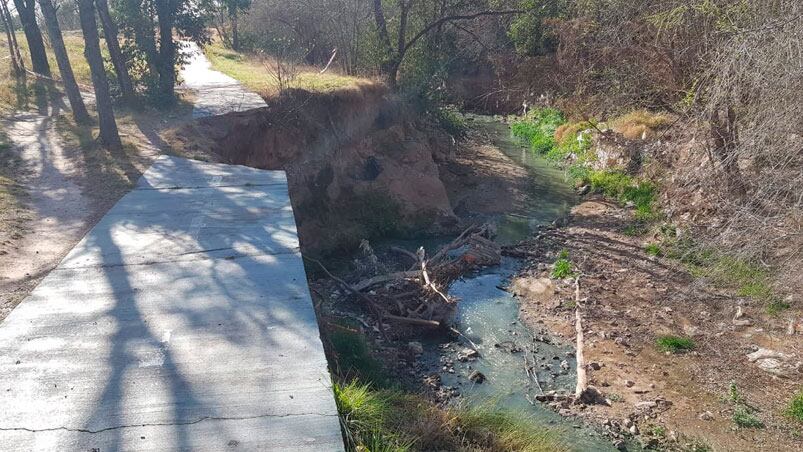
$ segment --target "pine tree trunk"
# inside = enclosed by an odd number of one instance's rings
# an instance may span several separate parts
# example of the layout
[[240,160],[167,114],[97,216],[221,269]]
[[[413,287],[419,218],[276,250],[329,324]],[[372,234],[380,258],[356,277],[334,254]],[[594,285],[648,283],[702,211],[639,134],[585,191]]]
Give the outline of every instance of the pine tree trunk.
[[132,83],[123,58],[118,39],[119,31],[110,14],[107,0],[96,0],[95,2],[100,20],[102,24],[107,47],[120,87],[123,98],[130,102],[134,100],[134,92]]
[[2,16],[2,21],[4,25],[6,34],[12,69],[14,73],[18,75],[24,72],[21,67],[17,56],[18,52],[15,53],[15,47],[12,38],[13,29],[11,27],[11,20],[7,17],[7,13],[4,1],[3,4],[0,8],[0,16]]
[[42,36],[36,21],[35,4],[35,0],[14,0],[15,5],[28,43],[29,51],[31,55],[32,67],[33,71],[44,76],[50,77],[51,73]]
[[113,149],[120,149],[122,146],[113,112],[112,103],[108,82],[103,65],[101,53],[93,0],[78,0],[80,20],[85,42],[84,54],[90,67],[95,94],[100,130],[100,140],[103,145]]
[[175,85],[175,43],[172,35],[175,18],[176,6],[173,0],[156,0],[156,9],[158,18],[159,38],[160,39],[158,68],[159,74],[159,82],[158,91],[163,102],[168,105],[173,103],[175,99],[174,89]]
[[73,115],[77,123],[86,124],[91,121],[77,85],[63,40],[62,34],[57,20],[56,11],[51,0],[39,0],[41,10],[45,20],[52,47],[55,55],[65,90],[73,112]]

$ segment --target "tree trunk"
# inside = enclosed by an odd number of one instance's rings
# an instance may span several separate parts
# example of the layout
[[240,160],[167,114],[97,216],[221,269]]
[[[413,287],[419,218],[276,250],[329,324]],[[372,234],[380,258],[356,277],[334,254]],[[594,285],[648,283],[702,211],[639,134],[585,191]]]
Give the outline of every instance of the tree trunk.
[[36,21],[35,0],[14,0],[15,5],[29,46],[29,51],[31,55],[32,67],[33,71],[44,76],[50,77],[51,73],[47,58],[44,44],[40,30]]
[[6,20],[10,27],[11,42],[13,42],[13,49],[20,68],[23,73],[25,69],[25,64],[23,59],[22,59],[13,24],[14,23],[7,6],[6,0],[0,0],[0,3],[2,3],[2,11],[5,16]]
[[110,14],[108,4],[106,0],[96,0],[95,2],[100,20],[102,24],[107,47],[117,76],[123,98],[130,103],[134,98],[134,92],[132,83],[119,45],[118,36],[119,34],[117,26],[114,22]]
[[100,142],[111,149],[120,149],[122,145],[118,132],[113,110],[109,87],[104,68],[101,53],[93,0],[78,0],[80,20],[85,42],[84,54],[90,67],[95,94],[100,130]]
[[240,50],[239,40],[238,25],[238,14],[236,8],[231,16],[232,30],[232,49],[236,51]]
[[39,0],[40,5],[46,24],[51,43],[57,62],[66,93],[72,109],[73,115],[77,123],[86,124],[91,121],[88,113],[81,96],[79,88],[76,82],[63,40],[62,34],[58,22],[55,9],[51,0]]
[[729,104],[724,107],[715,109],[711,113],[710,119],[711,133],[714,152],[718,159],[725,173],[726,182],[732,193],[742,197],[747,192],[739,168],[737,149],[738,139],[736,111]]
[[175,99],[175,45],[172,34],[176,10],[176,6],[174,0],[155,0],[158,19],[159,36],[160,40],[158,68],[159,76],[159,82],[158,91],[162,101],[166,104],[172,104]]
[[20,61],[18,58],[18,51],[15,47],[12,37],[13,30],[11,25],[13,22],[8,18],[4,0],[2,0],[2,6],[0,12],[5,29],[10,56],[11,64],[13,72],[17,75],[24,73],[24,71],[20,65]]

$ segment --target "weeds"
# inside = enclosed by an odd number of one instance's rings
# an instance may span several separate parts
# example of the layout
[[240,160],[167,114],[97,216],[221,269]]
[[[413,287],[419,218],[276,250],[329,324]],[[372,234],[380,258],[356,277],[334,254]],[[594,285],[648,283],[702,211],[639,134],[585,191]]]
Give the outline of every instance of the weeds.
[[614,130],[629,139],[645,139],[654,137],[658,131],[667,128],[676,118],[664,113],[655,113],[644,110],[636,110],[609,121]]
[[738,428],[764,428],[764,423],[756,417],[752,409],[744,405],[741,405],[736,407],[732,416],[732,420]]
[[803,422],[803,389],[794,396],[790,402],[785,414],[790,417],[800,422]]
[[464,117],[459,111],[453,108],[443,107],[434,109],[432,114],[442,129],[457,139],[465,138],[468,130],[468,126]]
[[757,410],[749,404],[744,396],[739,391],[735,383],[730,383],[728,390],[727,400],[735,406],[732,416],[732,420],[738,428],[763,428],[764,424],[755,414]]
[[459,450],[490,451],[509,450],[539,452],[568,450],[554,431],[540,425],[527,416],[501,411],[492,406],[456,407],[442,410],[419,396],[390,390],[377,390],[370,386],[353,381],[344,385],[335,384],[334,391],[348,450],[355,451]]
[[558,279],[562,279],[567,278],[574,276],[573,265],[569,257],[568,250],[564,249],[560,253],[558,257],[553,266],[553,269],[551,274],[552,278]]
[[692,339],[678,336],[666,335],[668,336],[661,336],[656,339],[656,344],[659,350],[666,352],[670,352],[675,354],[682,353],[693,350],[695,348],[695,344]]

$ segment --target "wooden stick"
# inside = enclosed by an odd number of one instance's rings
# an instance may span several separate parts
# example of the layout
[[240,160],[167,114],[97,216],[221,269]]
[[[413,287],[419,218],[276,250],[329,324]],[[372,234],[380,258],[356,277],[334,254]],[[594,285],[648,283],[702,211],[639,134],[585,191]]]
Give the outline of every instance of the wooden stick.
[[437,328],[441,327],[441,323],[437,321],[404,317],[387,314],[385,317],[386,319],[403,323],[408,323],[413,325],[424,326],[430,327]]
[[575,277],[575,301],[576,305],[575,314],[576,344],[577,381],[575,395],[578,399],[587,388],[587,376],[585,360],[583,352],[584,346],[583,330],[582,326],[579,276]]
[[402,272],[396,272],[372,277],[354,284],[352,287],[358,291],[363,291],[373,286],[390,281],[413,278],[419,276],[419,271],[404,271]]

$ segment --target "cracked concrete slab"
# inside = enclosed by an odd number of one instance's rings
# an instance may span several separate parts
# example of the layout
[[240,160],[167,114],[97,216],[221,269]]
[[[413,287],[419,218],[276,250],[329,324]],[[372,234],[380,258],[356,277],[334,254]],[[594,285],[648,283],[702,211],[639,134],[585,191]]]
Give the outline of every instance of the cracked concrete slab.
[[4,451],[57,450],[344,450],[325,357],[305,275],[283,173],[161,157],[140,181],[136,189],[122,198],[70,253],[0,325],[0,443]]

